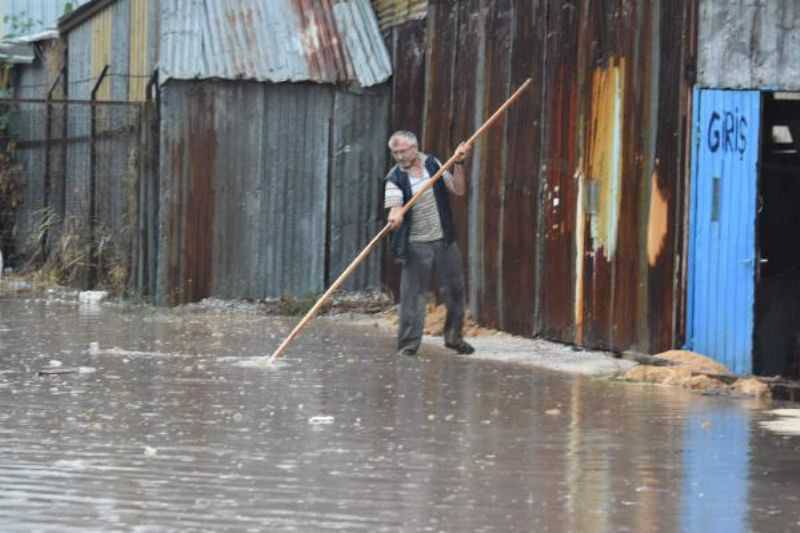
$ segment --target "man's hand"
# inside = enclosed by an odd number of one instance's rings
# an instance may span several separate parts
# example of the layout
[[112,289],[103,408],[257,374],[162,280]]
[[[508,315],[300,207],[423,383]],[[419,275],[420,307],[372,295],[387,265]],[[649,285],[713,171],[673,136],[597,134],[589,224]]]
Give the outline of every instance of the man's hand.
[[402,224],[404,217],[402,213],[402,207],[394,207],[390,209],[387,221],[390,224],[392,232],[393,231],[397,230]]
[[471,145],[465,142],[461,142],[455,152],[456,162],[462,163],[468,155],[471,150]]

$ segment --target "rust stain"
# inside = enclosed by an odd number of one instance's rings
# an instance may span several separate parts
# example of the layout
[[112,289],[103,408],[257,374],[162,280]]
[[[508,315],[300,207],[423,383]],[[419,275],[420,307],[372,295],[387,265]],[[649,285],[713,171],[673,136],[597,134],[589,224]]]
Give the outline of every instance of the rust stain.
[[666,237],[668,233],[668,203],[658,186],[658,172],[656,167],[653,172],[651,179],[651,187],[650,204],[648,220],[648,237],[647,248],[648,260],[650,267],[655,266],[658,258],[663,251],[666,243]]
[[592,216],[591,225],[592,246],[595,252],[602,251],[608,260],[612,260],[616,254],[623,161],[623,124],[625,69],[625,58],[612,58],[607,68],[600,68],[594,71],[592,82],[592,104],[589,143],[588,179],[596,181],[598,189],[598,201],[597,212]]
[[[172,168],[172,176],[175,181],[172,185],[172,194],[169,207],[167,238],[170,243],[177,243],[180,235],[181,221],[183,215],[181,209],[182,203],[180,195],[182,190],[181,179],[183,175],[183,160],[184,146],[182,141],[170,142],[169,149],[171,154]],[[180,303],[176,291],[179,286],[181,277],[181,257],[179,248],[176,244],[172,244],[168,249],[167,270],[168,304],[173,305]]]
[[574,320],[575,318],[575,342],[580,345],[583,343],[584,338],[584,270],[585,230],[585,197],[586,193],[585,186],[585,177],[584,160],[581,158],[578,163],[576,172],[574,177],[578,184],[576,223],[575,240],[576,246],[575,265],[576,271]]
[[346,56],[341,46],[333,14],[332,4],[330,0],[294,0],[291,4],[299,18],[300,26],[300,42],[307,60],[308,69],[312,78],[329,82],[344,81],[338,77],[346,78],[353,72],[353,68],[345,58]]

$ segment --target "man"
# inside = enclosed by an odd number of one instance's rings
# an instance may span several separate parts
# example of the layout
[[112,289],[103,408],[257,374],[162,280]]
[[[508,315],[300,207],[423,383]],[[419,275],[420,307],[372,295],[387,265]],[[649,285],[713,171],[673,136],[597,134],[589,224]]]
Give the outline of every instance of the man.
[[400,295],[400,321],[398,335],[398,354],[415,356],[421,343],[426,309],[425,295],[430,285],[432,272],[436,271],[440,289],[447,311],[444,334],[445,346],[463,354],[474,353],[474,348],[463,339],[465,296],[461,254],[457,244],[448,193],[463,195],[466,190],[463,162],[471,147],[461,142],[456,152],[456,160],[453,173],[447,172],[420,199],[405,215],[400,214],[402,207],[441,167],[439,160],[418,150],[418,139],[412,132],[398,131],[390,137],[388,145],[396,164],[385,177],[385,207],[389,209],[388,222],[393,230],[391,246],[392,252],[402,264]]

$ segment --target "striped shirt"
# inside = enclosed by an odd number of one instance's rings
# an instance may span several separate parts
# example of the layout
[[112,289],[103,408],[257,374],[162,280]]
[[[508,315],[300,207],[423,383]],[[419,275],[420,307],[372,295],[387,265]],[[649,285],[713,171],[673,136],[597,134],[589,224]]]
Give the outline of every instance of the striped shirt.
[[[442,239],[443,234],[434,192],[431,186],[421,197],[411,210],[413,214],[409,236],[409,240],[413,242],[427,242]],[[385,189],[384,204],[386,208],[399,207],[403,205],[403,195],[401,189],[387,179]],[[409,173],[409,179],[412,191],[412,195],[417,193],[431,177],[424,165],[422,165],[422,176],[418,178]],[[452,185],[453,178],[449,171],[445,171],[443,178],[448,186]],[[427,156],[420,153],[419,156],[421,161],[425,160]],[[396,166],[390,172],[390,176],[395,170]],[[437,158],[437,163],[441,165]]]

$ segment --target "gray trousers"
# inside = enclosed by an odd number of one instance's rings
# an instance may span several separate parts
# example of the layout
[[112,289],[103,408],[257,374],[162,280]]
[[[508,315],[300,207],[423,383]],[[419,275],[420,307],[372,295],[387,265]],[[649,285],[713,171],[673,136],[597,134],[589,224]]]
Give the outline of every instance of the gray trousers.
[[423,332],[426,310],[426,294],[431,284],[432,272],[435,270],[439,284],[440,294],[447,311],[444,333],[445,343],[449,344],[461,342],[464,318],[465,294],[461,252],[455,241],[448,246],[443,239],[429,242],[409,242],[406,259],[402,266],[400,292],[400,322],[398,334],[398,350],[411,349],[415,351],[419,348]]

